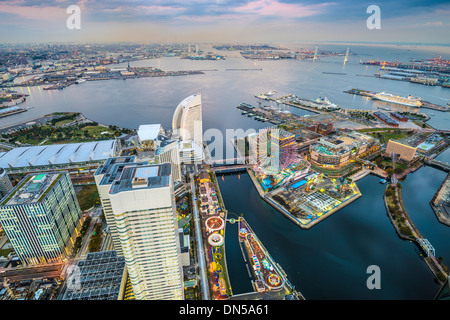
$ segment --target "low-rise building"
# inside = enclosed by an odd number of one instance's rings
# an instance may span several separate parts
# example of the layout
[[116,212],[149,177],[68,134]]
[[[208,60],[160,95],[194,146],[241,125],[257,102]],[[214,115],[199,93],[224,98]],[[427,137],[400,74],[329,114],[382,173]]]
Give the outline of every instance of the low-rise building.
[[414,158],[417,148],[418,147],[413,147],[399,142],[391,139],[388,143],[384,156],[388,156],[390,157],[394,153],[400,156],[400,160],[403,160],[409,162]]
[[315,143],[311,145],[309,150],[310,154],[310,159],[313,164],[335,167],[340,167],[347,164],[349,160],[362,155],[373,147],[376,147],[378,144],[374,138],[370,136],[356,132],[349,132],[322,138]]

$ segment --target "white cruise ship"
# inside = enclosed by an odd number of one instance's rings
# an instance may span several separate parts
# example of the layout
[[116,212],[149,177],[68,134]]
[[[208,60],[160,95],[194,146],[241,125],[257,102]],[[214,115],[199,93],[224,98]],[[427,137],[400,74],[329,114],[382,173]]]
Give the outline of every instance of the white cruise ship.
[[374,95],[373,94],[373,99],[379,100],[392,103],[404,105],[414,107],[421,107],[422,105],[420,99],[410,96],[406,97],[398,96],[391,94],[383,92],[382,92]]

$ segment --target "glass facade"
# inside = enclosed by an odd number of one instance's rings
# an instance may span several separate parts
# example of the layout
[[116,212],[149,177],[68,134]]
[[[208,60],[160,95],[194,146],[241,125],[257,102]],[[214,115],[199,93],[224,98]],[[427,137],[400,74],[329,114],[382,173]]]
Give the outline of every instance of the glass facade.
[[36,182],[32,179],[36,175],[29,175],[9,194],[0,207],[0,223],[5,231],[16,253],[23,264],[32,265],[62,261],[67,255],[72,246],[81,223],[81,212],[68,172],[64,173],[47,173]]

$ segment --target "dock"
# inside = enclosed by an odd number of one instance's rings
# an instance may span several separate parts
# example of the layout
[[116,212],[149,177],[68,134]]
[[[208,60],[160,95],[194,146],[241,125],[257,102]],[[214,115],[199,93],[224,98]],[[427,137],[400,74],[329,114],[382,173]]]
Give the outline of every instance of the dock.
[[430,205],[438,220],[442,223],[450,227],[450,202],[447,200],[450,200],[450,174],[448,174],[440,186],[430,202]]
[[25,108],[18,107],[16,106],[12,106],[14,107],[3,108],[5,109],[0,109],[0,118],[1,118],[24,112],[28,110]]
[[[450,111],[450,107],[434,104],[424,100],[419,100],[422,104],[420,108],[430,109],[439,111],[446,112]],[[345,90],[342,92],[346,93],[363,96],[373,98],[373,96],[378,93],[377,92],[353,88],[349,90]]]
[[254,291],[246,294],[234,296],[233,299],[268,299],[283,300],[287,299],[298,300],[305,300],[302,294],[296,291],[294,287],[289,281],[285,272],[282,268],[271,256],[260,240],[243,217],[239,217],[239,221],[238,226],[239,230],[238,235],[239,241],[243,255],[253,285]]

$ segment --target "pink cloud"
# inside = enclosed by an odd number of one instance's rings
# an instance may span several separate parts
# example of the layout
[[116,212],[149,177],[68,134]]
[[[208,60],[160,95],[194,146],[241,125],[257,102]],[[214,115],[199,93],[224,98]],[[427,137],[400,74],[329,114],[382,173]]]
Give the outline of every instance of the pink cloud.
[[184,9],[186,8],[179,8],[167,6],[163,6],[154,5],[150,6],[138,6],[136,9],[140,12],[142,12],[148,15],[170,15],[179,14],[186,10]]
[[250,2],[243,6],[236,8],[236,12],[243,13],[251,13],[259,15],[272,16],[278,16],[294,18],[299,17],[304,17],[308,16],[315,15],[322,12],[321,9],[331,4],[332,3],[326,3],[315,5],[306,5],[285,3],[281,3],[276,0],[256,0]]
[[15,14],[27,19],[38,20],[64,19],[66,19],[68,15],[65,8],[51,7],[45,7],[23,6],[11,4],[0,4],[0,12]]

